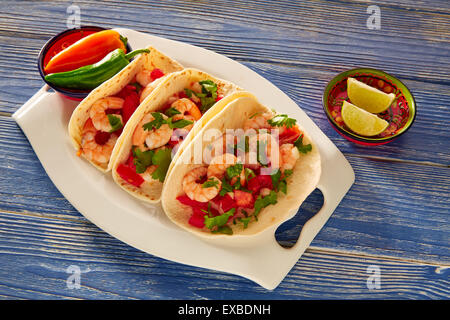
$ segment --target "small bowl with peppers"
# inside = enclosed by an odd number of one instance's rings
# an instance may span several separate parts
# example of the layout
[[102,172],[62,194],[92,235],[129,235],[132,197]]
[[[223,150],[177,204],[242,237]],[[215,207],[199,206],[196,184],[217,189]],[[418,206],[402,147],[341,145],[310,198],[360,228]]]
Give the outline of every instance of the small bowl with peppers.
[[53,89],[57,92],[70,99],[77,100],[82,100],[96,87],[113,76],[123,68],[136,53],[132,55],[131,48],[127,42],[127,39],[121,36],[117,31],[95,26],[83,26],[79,28],[66,30],[54,36],[44,45],[39,54],[38,59],[38,66],[39,72],[43,80]]

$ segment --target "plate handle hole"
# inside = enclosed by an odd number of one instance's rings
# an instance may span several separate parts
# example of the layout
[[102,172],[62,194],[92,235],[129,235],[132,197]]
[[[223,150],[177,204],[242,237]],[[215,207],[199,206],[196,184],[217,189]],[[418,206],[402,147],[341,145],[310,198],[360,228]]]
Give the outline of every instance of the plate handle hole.
[[275,233],[275,238],[279,245],[285,248],[290,248],[295,245],[298,240],[301,231],[305,223],[311,218],[322,208],[324,201],[323,194],[317,187],[307,198],[302,204],[295,216],[281,224],[277,229]]

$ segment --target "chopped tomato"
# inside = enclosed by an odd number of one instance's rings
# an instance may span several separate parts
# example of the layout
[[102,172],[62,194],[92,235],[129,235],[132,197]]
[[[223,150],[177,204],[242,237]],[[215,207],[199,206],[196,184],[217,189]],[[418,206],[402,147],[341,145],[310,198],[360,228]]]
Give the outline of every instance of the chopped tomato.
[[254,199],[251,193],[239,190],[234,190],[235,201],[237,206],[239,207],[248,208],[253,208],[254,206]]
[[135,170],[128,166],[124,164],[120,164],[117,168],[117,172],[122,179],[135,186],[138,187],[144,182],[144,180],[140,175],[135,172]]
[[267,175],[259,175],[254,178],[248,181],[247,186],[248,189],[254,193],[258,193],[260,189],[265,188],[273,189],[272,180],[271,176]]
[[124,125],[125,125],[134,112],[140,104],[140,100],[139,96],[136,91],[131,91],[124,99],[123,107],[122,110],[122,114]]
[[188,221],[189,224],[195,227],[199,228],[203,228],[204,226],[204,222],[205,218],[204,217],[205,213],[201,214],[203,215],[194,212],[191,216],[189,220]]
[[223,212],[229,211],[231,209],[236,207],[236,203],[234,199],[228,194],[223,195],[225,196],[219,196],[215,197],[212,201],[217,207],[222,209]]
[[151,78],[154,80],[155,80],[164,76],[164,75],[163,71],[157,68],[156,68],[152,70],[151,74]]
[[116,96],[121,98],[124,99],[133,92],[136,92],[136,87],[128,84],[117,94],[116,95]]
[[224,96],[219,95],[221,96],[218,95],[216,99],[216,102],[220,101],[223,97]]
[[285,128],[285,129],[279,136],[279,144],[292,143],[293,143],[297,140],[301,133],[301,132],[297,126],[296,125],[290,128]]
[[130,153],[130,155],[127,160],[126,163],[127,166],[131,168],[135,171],[136,171],[136,167],[134,163],[134,158],[132,153]]
[[207,209],[208,205],[206,202],[201,202],[190,199],[187,195],[181,195],[183,196],[178,196],[176,199],[181,203],[185,205],[187,205],[193,208]]
[[191,107],[190,111],[189,109],[189,114],[194,117],[195,120],[199,120],[201,118],[202,114],[200,110],[196,105],[195,107]]
[[180,99],[183,98],[189,98],[184,91],[182,91],[178,93]]

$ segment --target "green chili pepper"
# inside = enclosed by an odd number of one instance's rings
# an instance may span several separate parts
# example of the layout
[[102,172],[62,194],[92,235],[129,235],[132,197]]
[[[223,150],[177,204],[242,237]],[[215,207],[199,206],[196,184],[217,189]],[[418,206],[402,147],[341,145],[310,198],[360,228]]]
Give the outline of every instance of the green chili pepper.
[[112,77],[129,64],[130,60],[135,56],[141,53],[148,53],[151,51],[147,49],[141,49],[133,51],[127,54],[126,55],[122,49],[116,49],[108,54],[100,61],[91,65],[87,65],[71,71],[50,74],[45,76],[46,81],[58,87],[71,89],[90,90],[95,88]]

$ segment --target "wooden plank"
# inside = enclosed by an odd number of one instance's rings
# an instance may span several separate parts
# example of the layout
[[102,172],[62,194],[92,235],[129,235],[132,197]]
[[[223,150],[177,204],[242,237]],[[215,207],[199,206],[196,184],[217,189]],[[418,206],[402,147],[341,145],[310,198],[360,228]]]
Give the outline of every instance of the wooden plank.
[[[192,2],[137,3],[113,1],[106,4],[79,1],[83,23],[118,27],[129,27],[205,47],[239,60],[289,64],[337,71],[359,65],[377,67],[403,77],[448,84],[447,76],[450,64],[447,58],[449,50],[450,26],[445,4],[434,13],[429,11],[411,10],[401,6],[392,7],[381,5],[383,26],[381,30],[369,30],[366,26],[367,15],[367,3],[312,1],[303,3],[278,2],[276,7],[269,2],[261,2],[257,5],[249,5],[244,2],[207,2],[200,6]],[[26,3],[19,7],[13,2],[5,2],[4,9],[9,14],[1,16],[0,34],[26,38],[45,39],[65,28],[68,2]],[[50,14],[54,18],[49,21],[42,21],[38,18]],[[126,18],[122,12],[127,12]],[[186,25],[190,26],[187,32]]]
[[[438,265],[422,265],[387,259],[381,259],[310,250],[297,263],[279,287],[272,291],[268,291],[241,277],[190,266],[184,266],[146,254],[128,246],[99,230],[95,226],[77,221],[71,221],[0,212],[0,285],[0,293],[3,297],[33,299],[81,298],[98,299],[354,299],[444,299],[449,297],[449,269]],[[68,289],[66,282],[71,273],[67,272],[69,265],[81,268],[80,289]],[[372,273],[368,272],[368,266],[378,266],[381,276],[379,289],[367,289],[367,279]]]
[[[349,251],[355,253],[368,253],[399,258],[432,262],[450,263],[449,245],[450,231],[449,217],[450,205],[448,198],[450,186],[449,168],[428,166],[406,163],[395,163],[378,161],[352,156],[347,157],[355,170],[356,182],[312,245],[316,248],[325,248]],[[48,178],[26,139],[10,117],[0,117],[0,175],[8,178],[0,180],[0,210],[71,220],[84,220],[56,189]],[[293,221],[286,223],[278,234],[280,241],[291,243],[297,238],[301,227],[307,219],[317,212],[323,201],[320,192],[315,192],[302,206],[300,212]]]

